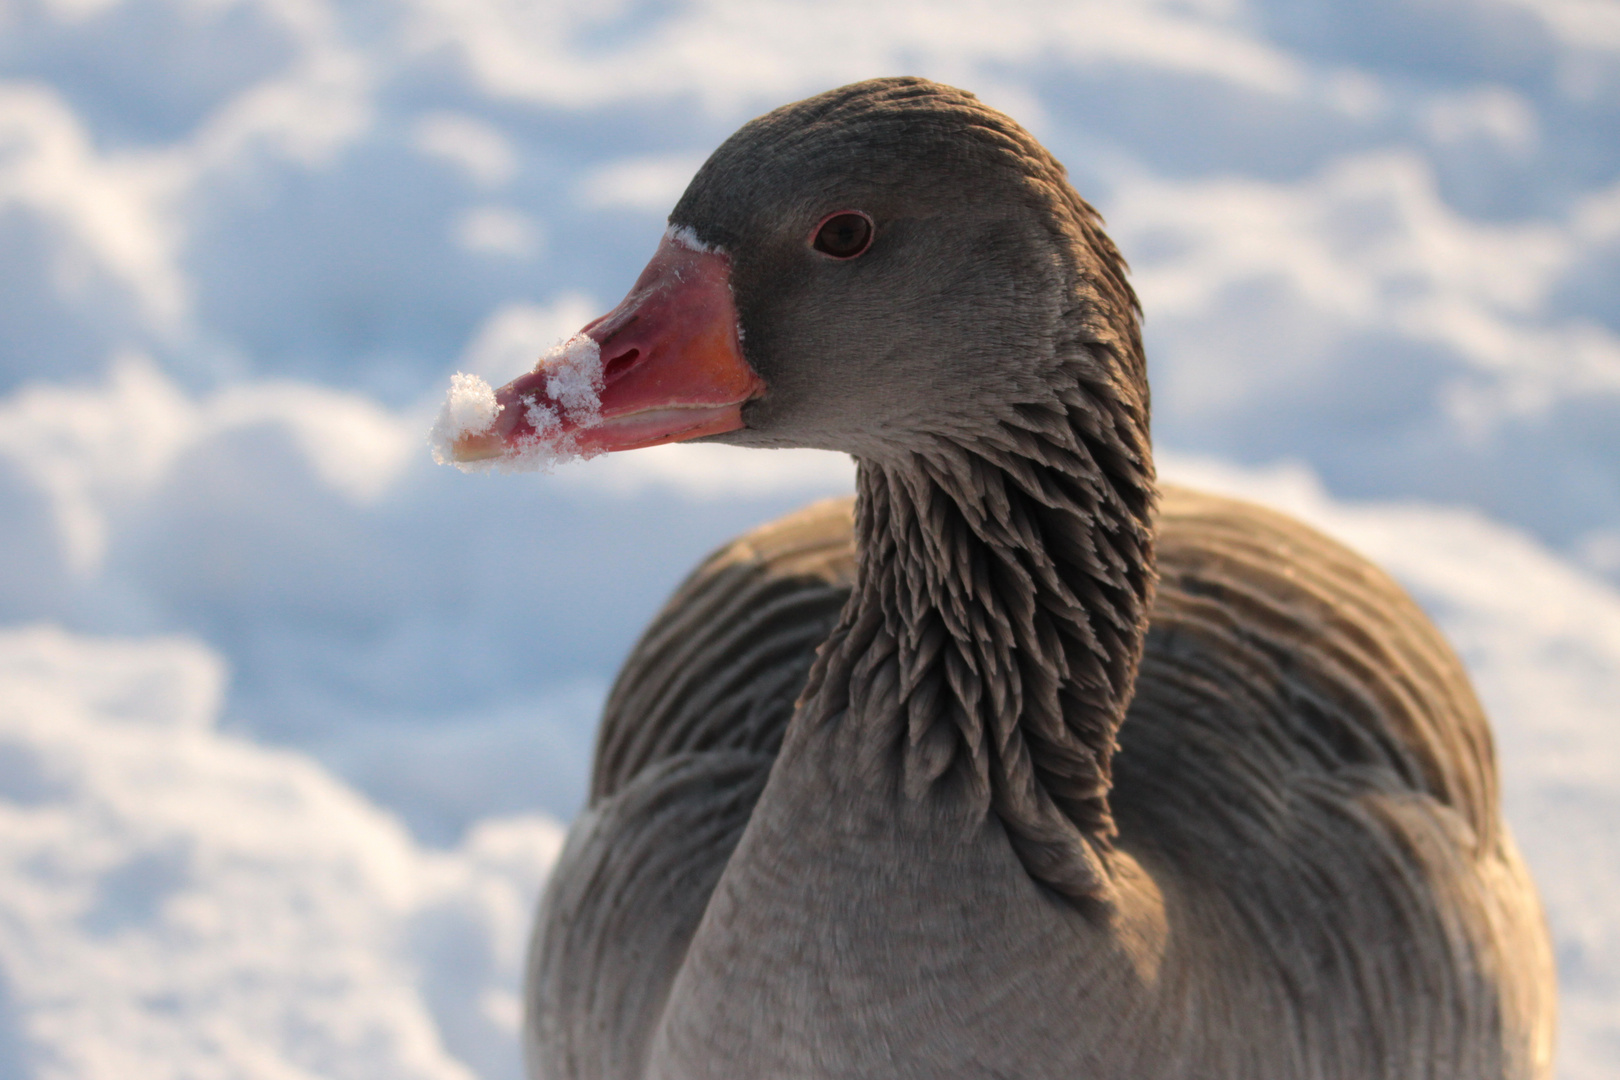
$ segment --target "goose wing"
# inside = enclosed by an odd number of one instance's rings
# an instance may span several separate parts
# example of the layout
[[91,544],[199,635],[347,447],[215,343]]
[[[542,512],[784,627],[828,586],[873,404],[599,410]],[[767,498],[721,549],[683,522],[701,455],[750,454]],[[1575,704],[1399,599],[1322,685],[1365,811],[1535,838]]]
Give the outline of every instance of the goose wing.
[[[1496,768],[1490,730],[1461,662],[1413,599],[1371,563],[1299,522],[1249,503],[1166,487],[1159,514],[1159,586],[1135,696],[1121,730],[1112,795],[1120,842],[1166,883],[1172,934],[1203,957],[1228,957],[1222,971],[1203,964],[1210,1012],[1246,1000],[1283,1025],[1262,1075],[1304,1075],[1311,1062],[1335,1061],[1346,1075],[1428,1075],[1428,1062],[1455,1062],[1459,1076],[1542,1077],[1550,1073],[1555,985],[1538,899],[1499,812]],[[1244,1020],[1233,1015],[1215,1029],[1235,1031]]]

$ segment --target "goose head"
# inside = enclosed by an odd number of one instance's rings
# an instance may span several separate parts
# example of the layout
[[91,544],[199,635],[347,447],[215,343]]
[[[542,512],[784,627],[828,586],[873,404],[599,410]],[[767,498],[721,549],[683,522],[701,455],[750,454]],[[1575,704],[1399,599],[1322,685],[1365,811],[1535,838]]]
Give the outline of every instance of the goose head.
[[462,461],[519,456],[538,440],[563,440],[589,453],[682,441],[839,450],[870,462],[897,461],[939,439],[962,442],[1033,411],[1063,414],[1076,382],[1140,417],[1144,450],[1147,400],[1135,306],[1118,254],[1050,154],[1016,123],[964,92],[920,79],[896,77],[854,84],[778,109],[745,125],[709,157],[676,206],[658,251],[621,305],[582,329],[600,409],[582,412],[559,407],[556,357],[497,391],[498,417],[487,430],[457,439],[450,455]]
[[[747,124],[710,156],[673,210],[664,240],[625,300],[552,357],[487,400],[488,427],[452,444],[461,460],[524,458],[542,444],[594,453],[697,439],[750,447],[808,447],[848,452],[857,459],[856,587],[804,690],[804,716],[858,715],[886,747],[903,743],[907,791],[953,784],[970,816],[994,810],[1032,877],[1084,906],[1109,892],[1101,854],[1113,832],[1107,797],[1113,738],[1133,689],[1153,586],[1153,473],[1148,436],[1148,399],[1134,300],[1118,254],[1053,157],[1017,124],[963,92],[919,79],[884,79],[848,86],[777,110]],[[884,656],[896,657],[893,679],[859,676]]]

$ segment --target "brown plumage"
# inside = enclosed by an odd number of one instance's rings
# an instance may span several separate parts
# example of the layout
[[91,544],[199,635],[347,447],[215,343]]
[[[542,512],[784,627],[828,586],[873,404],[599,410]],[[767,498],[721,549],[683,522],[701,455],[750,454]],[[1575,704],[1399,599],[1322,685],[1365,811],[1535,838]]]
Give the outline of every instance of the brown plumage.
[[[1409,598],[1365,561],[1293,521],[1239,502],[1154,486],[1141,338],[1122,262],[1055,162],[1027,133],[967,94],[920,80],[877,80],[790,105],[745,127],[710,158],[671,217],[728,253],[748,361],[770,389],[721,442],[843,448],[859,462],[856,504],[824,503],[746,536],[707,561],[669,602],[625,665],[604,715],[591,798],[547,891],[530,964],[528,1049],[539,1077],[1547,1077],[1553,976],[1539,905],[1499,816],[1489,730],[1458,661]],[[878,234],[861,258],[834,264],[805,249],[806,223],[848,206],[872,215]]]

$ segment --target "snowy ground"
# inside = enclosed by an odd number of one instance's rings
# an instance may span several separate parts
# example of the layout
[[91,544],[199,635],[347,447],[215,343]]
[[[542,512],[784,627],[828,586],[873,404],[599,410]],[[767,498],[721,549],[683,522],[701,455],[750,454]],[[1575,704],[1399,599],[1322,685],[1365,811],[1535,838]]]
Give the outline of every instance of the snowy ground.
[[1442,623],[1470,664],[1498,727],[1508,813],[1547,898],[1564,986],[1561,1078],[1599,1080],[1620,1053],[1620,578],[1620,7],[1596,0],[781,3],[533,3],[521,0],[12,0],[0,3],[0,1077],[516,1077],[516,980],[530,904],[583,789],[595,707],[635,632],[694,559],[736,530],[850,483],[848,461],[828,455],[676,447],[598,460],[542,477],[468,477],[430,464],[425,434],[453,369],[500,381],[619,297],[659,238],[665,213],[704,154],[745,118],[855,77],[910,71],[964,85],[1025,120],[1068,164],[1131,260],[1147,312],[1157,431],[1168,474],[1284,505],[1393,569]]

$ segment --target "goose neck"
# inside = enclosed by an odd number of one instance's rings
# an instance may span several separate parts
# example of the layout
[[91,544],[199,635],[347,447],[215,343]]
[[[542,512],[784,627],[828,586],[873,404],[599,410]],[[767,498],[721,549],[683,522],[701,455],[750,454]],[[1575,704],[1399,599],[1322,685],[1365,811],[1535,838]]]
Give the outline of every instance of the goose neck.
[[1111,470],[1082,438],[1053,438],[1037,429],[1005,424],[972,446],[942,440],[902,461],[859,462],[856,522],[858,577],[849,605],[807,688],[805,714],[856,727],[868,758],[889,764],[909,798],[948,796],[976,816],[997,815],[1021,861],[1036,879],[1077,901],[1097,897],[1107,886],[1102,862],[1114,832],[1107,800],[1115,735],[1134,686],[1153,580],[1150,466]]

